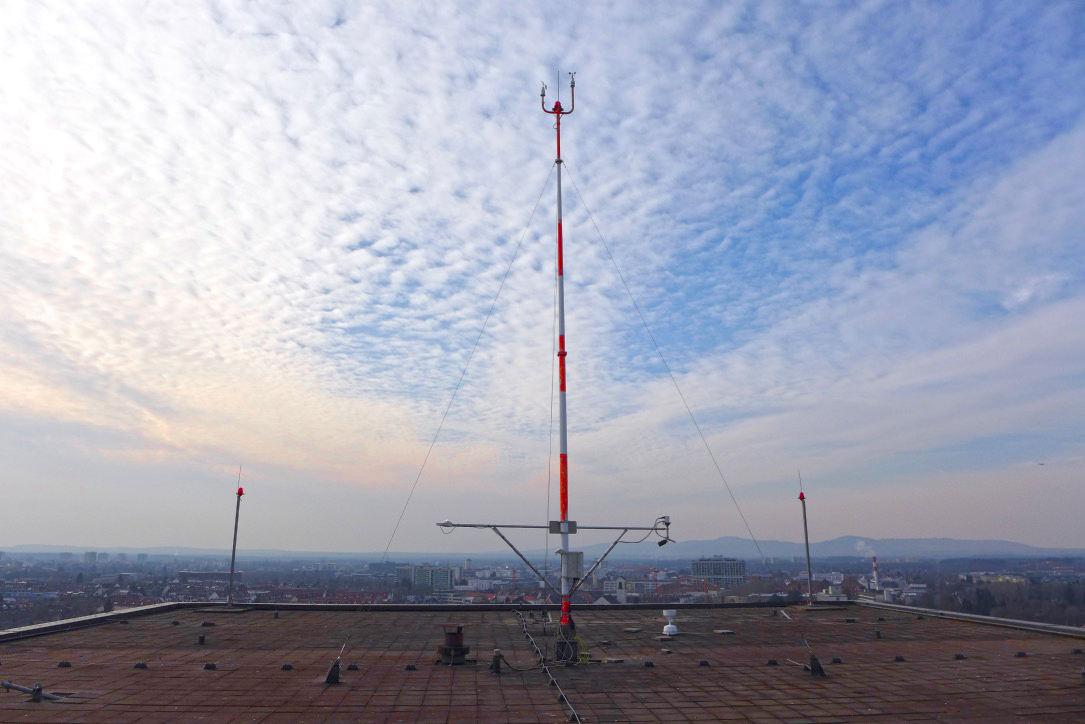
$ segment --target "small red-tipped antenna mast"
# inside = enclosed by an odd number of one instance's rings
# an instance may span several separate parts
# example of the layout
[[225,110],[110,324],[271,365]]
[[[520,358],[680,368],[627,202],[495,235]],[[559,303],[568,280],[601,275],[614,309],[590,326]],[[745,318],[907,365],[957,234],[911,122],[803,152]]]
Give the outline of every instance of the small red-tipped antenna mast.
[[802,489],[801,471],[798,472],[800,491],[799,499],[802,505],[804,533],[806,556],[808,579],[808,606],[814,606],[814,598],[812,578],[812,571],[809,542],[806,507],[806,498]]
[[[567,392],[564,301],[563,235],[562,220],[562,169],[560,127],[562,116],[573,113],[575,105],[575,73],[570,73],[571,100],[569,110],[564,110],[559,99],[548,111],[545,100],[546,87],[544,83],[540,94],[542,111],[555,116],[557,183],[557,287],[559,392],[559,443],[560,517],[561,551],[569,551],[568,482]],[[570,601],[573,582],[566,565],[562,565],[561,588],[561,626],[568,627],[570,623]]]
[[241,483],[241,471],[242,467],[239,463],[238,486],[236,494],[235,521],[231,557],[229,582],[227,596],[227,606],[232,606],[234,593],[233,585],[234,577],[239,514],[241,499],[244,493]]

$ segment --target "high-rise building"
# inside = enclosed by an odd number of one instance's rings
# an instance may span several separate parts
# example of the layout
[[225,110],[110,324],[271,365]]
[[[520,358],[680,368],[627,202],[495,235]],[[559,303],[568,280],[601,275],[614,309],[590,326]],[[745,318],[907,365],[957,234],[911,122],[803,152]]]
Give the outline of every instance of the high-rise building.
[[415,566],[411,565],[395,566],[395,576],[397,585],[400,584],[409,583],[413,585],[414,581],[414,572]]
[[419,587],[430,588],[436,591],[441,590],[451,590],[455,582],[453,569],[449,567],[435,567],[427,565],[406,565],[396,567],[396,577],[397,583],[410,582],[413,587]]
[[722,556],[714,556],[709,558],[702,558],[691,562],[691,573],[693,578],[700,578],[724,588],[733,588],[746,582],[745,561],[733,558],[726,558]]
[[454,584],[453,573],[452,569],[447,567],[430,569],[430,585],[434,591],[451,590]]

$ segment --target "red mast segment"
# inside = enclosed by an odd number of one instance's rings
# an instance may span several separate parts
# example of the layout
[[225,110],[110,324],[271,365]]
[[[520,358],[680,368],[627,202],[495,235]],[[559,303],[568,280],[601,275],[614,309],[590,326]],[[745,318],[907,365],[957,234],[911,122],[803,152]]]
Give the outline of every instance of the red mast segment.
[[560,433],[559,462],[560,500],[560,531],[562,539],[562,609],[561,624],[567,628],[570,623],[570,603],[573,577],[566,555],[569,550],[568,481],[567,388],[564,306],[564,282],[561,172],[562,167],[560,133],[561,116],[573,113],[575,106],[575,73],[570,73],[570,87],[571,95],[570,108],[566,111],[558,100],[548,111],[545,101],[546,86],[541,87],[541,107],[544,112],[555,116],[557,163],[557,274],[558,296],[558,341]]

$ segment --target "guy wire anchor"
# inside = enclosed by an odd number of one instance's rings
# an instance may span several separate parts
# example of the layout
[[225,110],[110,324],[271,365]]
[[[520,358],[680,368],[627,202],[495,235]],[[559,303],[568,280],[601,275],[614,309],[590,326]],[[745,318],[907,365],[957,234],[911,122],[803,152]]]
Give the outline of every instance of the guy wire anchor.
[[347,642],[344,642],[339,655],[332,663],[327,673],[325,680],[325,684],[336,684],[340,683],[341,667],[341,658],[347,644]]
[[823,677],[827,675],[818,658],[815,654],[806,637],[802,635],[802,642],[807,648],[809,655],[808,663],[802,667],[810,672],[812,676]]
[[340,684],[341,664],[341,659],[337,658],[332,663],[327,673],[325,680],[326,684]]

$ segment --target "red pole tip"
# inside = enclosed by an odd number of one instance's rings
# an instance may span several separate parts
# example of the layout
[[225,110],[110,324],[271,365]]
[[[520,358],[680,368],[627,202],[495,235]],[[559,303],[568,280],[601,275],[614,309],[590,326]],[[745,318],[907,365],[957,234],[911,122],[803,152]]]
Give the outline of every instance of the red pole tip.
[[237,495],[238,497],[243,496],[244,492],[243,487],[239,487],[237,490]]
[[804,501],[805,499],[804,493],[802,492],[800,492],[800,494],[798,498],[800,501]]

